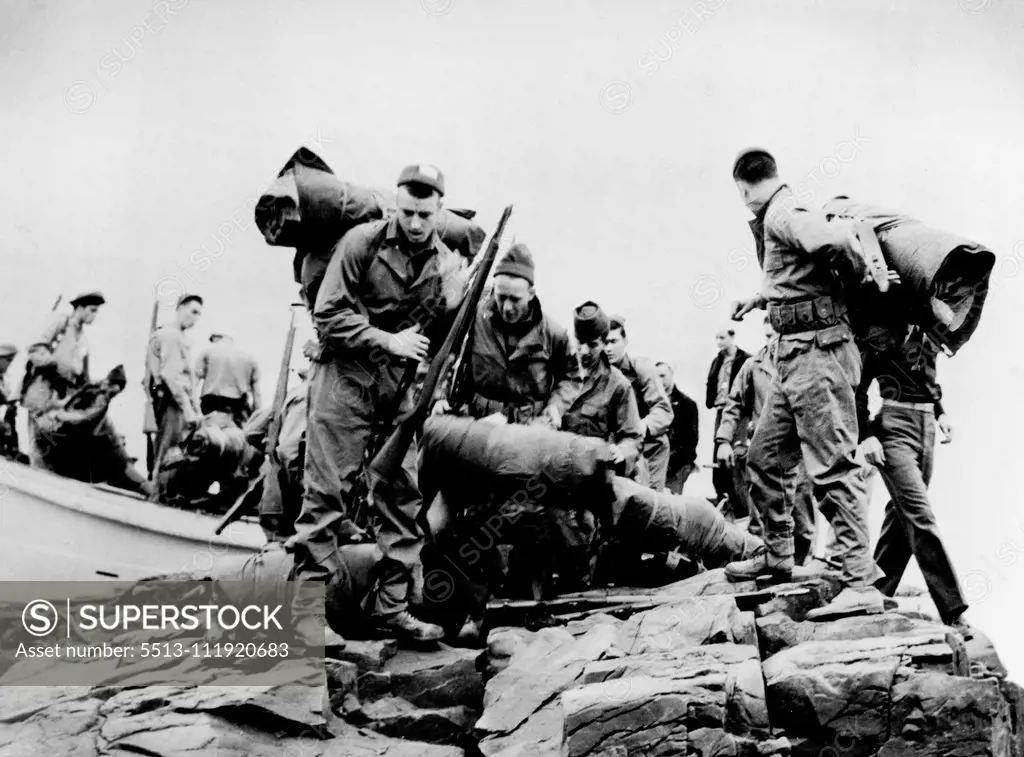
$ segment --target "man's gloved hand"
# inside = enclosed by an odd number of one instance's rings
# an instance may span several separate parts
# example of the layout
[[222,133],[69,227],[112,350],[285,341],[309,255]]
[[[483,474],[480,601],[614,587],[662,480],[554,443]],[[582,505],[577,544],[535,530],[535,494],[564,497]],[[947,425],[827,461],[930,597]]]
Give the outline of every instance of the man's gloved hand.
[[723,442],[719,444],[716,454],[716,461],[727,467],[733,467],[735,460],[735,453],[730,443]]

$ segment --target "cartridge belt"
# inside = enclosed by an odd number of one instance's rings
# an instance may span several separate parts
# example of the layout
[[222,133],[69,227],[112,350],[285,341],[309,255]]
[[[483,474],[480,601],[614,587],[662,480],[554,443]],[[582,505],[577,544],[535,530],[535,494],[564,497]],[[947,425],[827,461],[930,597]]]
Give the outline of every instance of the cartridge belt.
[[934,402],[909,402],[892,399],[882,398],[882,405],[884,406],[928,412],[934,412]]
[[847,311],[845,303],[826,295],[806,300],[774,302],[768,303],[768,316],[773,329],[781,335],[825,329],[843,322]]

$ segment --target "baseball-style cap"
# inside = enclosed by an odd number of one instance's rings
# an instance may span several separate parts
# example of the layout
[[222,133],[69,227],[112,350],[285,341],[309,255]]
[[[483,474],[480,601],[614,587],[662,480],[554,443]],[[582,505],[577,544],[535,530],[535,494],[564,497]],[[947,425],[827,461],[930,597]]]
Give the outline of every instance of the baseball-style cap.
[[404,167],[398,179],[397,186],[408,184],[417,184],[428,187],[436,191],[444,197],[444,175],[436,166],[425,164],[415,164]]

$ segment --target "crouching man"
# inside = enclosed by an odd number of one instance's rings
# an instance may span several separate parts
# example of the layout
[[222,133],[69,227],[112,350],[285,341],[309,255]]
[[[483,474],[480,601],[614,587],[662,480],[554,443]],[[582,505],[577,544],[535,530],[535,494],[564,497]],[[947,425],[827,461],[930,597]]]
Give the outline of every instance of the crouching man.
[[39,432],[37,439],[37,450],[46,467],[59,475],[91,483],[103,483],[148,496],[153,492],[152,485],[135,470],[122,442],[107,414],[111,400],[123,391],[127,379],[122,366],[117,366],[99,383],[86,385],[63,399],[52,398],[41,410],[34,410],[31,417],[34,426]]

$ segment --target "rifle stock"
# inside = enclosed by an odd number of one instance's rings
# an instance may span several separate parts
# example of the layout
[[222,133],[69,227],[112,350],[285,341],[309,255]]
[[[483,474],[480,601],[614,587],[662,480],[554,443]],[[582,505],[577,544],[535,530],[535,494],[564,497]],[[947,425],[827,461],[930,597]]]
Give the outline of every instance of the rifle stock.
[[[265,458],[268,464],[277,447],[283,423],[283,410],[287,395],[289,373],[296,331],[294,305],[291,310],[290,323],[280,366],[271,412],[270,421],[264,447]],[[258,504],[258,499],[247,496],[252,488],[251,484],[246,491],[223,517],[214,532],[217,536],[229,525],[244,516],[251,509]]]
[[413,439],[425,420],[444,372],[449,363],[449,358],[465,338],[471,325],[491,267],[496,257],[502,234],[513,209],[511,205],[505,208],[494,233],[472,279],[454,322],[444,342],[432,361],[416,404],[412,412],[400,422],[370,463],[367,470],[370,476],[379,480],[391,478],[400,468]]

